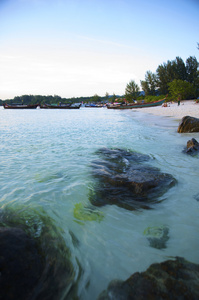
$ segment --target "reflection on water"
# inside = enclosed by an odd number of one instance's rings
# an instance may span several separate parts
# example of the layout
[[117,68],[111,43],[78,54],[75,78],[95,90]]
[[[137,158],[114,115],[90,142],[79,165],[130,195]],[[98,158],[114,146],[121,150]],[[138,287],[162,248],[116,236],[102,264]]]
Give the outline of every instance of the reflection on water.
[[[199,134],[177,134],[177,121],[156,119],[137,112],[122,112],[103,109],[90,109],[82,108],[76,111],[50,110],[16,111],[0,109],[0,134],[1,138],[0,151],[1,158],[0,171],[0,196],[1,212],[8,207],[14,211],[19,207],[28,208],[29,213],[33,209],[37,211],[41,209],[54,223],[71,253],[73,267],[77,276],[80,264],[82,270],[79,274],[78,289],[78,296],[82,299],[96,299],[100,292],[105,289],[110,281],[114,279],[125,279],[137,271],[144,271],[151,263],[164,261],[170,256],[181,256],[193,262],[199,263],[198,249],[199,245],[198,222],[199,203],[196,196],[199,192],[198,188],[199,162],[198,156],[192,157],[185,155],[182,151],[188,140],[193,137],[199,141]],[[147,155],[151,158],[150,166],[159,168],[162,172],[171,174],[178,182],[176,186],[169,190],[158,199],[162,202],[154,205],[153,210],[130,211],[114,205],[108,205],[96,208],[89,202],[89,195],[93,191],[96,181],[91,172],[91,164],[96,158],[96,151],[104,147],[131,150]],[[169,235],[165,245],[162,249],[151,247],[148,238],[144,233],[147,228],[168,228]],[[35,234],[39,234],[41,223],[33,212],[37,227]],[[26,215],[22,214],[22,219],[27,219]]]

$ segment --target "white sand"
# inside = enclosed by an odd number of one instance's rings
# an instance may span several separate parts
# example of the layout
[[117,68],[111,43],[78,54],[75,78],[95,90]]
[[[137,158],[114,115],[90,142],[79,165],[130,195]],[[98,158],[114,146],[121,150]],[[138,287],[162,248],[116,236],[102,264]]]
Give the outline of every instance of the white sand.
[[181,119],[185,116],[190,116],[194,117],[199,118],[199,103],[195,103],[195,101],[189,100],[184,100],[186,101],[181,101],[179,107],[177,103],[170,103],[166,104],[168,105],[167,107],[163,107],[161,106],[144,108],[136,109],[136,111],[140,111],[140,112],[152,114],[158,116],[173,117],[171,118],[177,119]]

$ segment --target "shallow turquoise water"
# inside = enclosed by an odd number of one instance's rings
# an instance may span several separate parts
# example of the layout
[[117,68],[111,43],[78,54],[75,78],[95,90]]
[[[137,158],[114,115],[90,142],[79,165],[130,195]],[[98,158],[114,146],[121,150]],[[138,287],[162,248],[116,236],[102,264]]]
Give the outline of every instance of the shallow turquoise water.
[[[64,237],[72,252],[73,258],[78,258],[83,270],[79,285],[78,293],[81,299],[96,299],[100,292],[107,287],[108,283],[113,279],[126,279],[133,273],[137,271],[144,271],[151,263],[164,261],[171,256],[181,256],[193,262],[199,263],[199,187],[198,183],[199,169],[199,157],[193,157],[183,154],[182,150],[189,139],[193,137],[199,140],[199,133],[189,134],[177,134],[178,121],[149,116],[133,111],[114,111],[105,109],[83,108],[76,110],[5,110],[0,108],[0,134],[1,138],[0,149],[1,162],[0,167],[0,202],[1,208],[22,206],[28,209],[35,208],[42,208],[56,223],[64,232]],[[179,183],[162,196],[163,202],[154,205],[154,209],[143,211],[130,211],[114,206],[107,205],[98,209],[104,217],[102,221],[77,220],[74,216],[75,205],[79,203],[89,206],[89,193],[93,186],[94,180],[91,175],[90,165],[93,160],[98,158],[95,151],[103,147],[114,147],[134,150],[152,156],[151,165],[160,168],[162,172],[171,173]],[[169,238],[166,249],[160,250],[150,247],[148,241],[143,233],[147,227],[165,225],[169,227]],[[73,245],[70,231],[74,234],[79,243]]]

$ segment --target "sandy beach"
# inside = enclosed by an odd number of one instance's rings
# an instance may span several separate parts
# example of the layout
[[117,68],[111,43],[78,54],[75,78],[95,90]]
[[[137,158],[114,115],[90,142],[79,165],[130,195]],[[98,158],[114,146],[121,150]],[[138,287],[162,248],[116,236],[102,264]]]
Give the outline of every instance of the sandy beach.
[[159,106],[155,107],[151,107],[147,108],[136,109],[136,111],[140,111],[140,112],[152,114],[158,116],[172,117],[173,118],[179,120],[183,118],[185,116],[190,116],[194,117],[199,118],[199,103],[195,103],[195,101],[189,100],[184,100],[183,102],[182,100],[180,104],[179,107],[177,103],[167,103],[168,106],[166,107]]

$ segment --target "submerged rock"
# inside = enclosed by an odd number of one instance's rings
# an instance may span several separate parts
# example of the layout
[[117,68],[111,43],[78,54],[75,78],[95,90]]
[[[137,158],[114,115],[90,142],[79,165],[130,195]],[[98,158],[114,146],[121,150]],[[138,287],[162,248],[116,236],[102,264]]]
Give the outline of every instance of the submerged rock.
[[44,269],[44,258],[40,255],[38,246],[34,239],[27,235],[22,229],[18,228],[0,228],[0,285],[0,299],[31,299],[32,293],[36,285],[38,285]]
[[183,117],[179,125],[178,129],[178,133],[186,133],[195,132],[199,132],[199,119],[197,118],[195,118],[190,116],[187,116]]
[[145,229],[144,234],[147,238],[149,242],[149,245],[154,248],[158,249],[162,249],[166,248],[166,242],[168,241],[169,237],[169,229],[167,226],[163,225],[164,226],[159,226],[149,227]]
[[93,175],[97,180],[94,192],[91,192],[90,199],[91,203],[96,206],[100,206],[108,204],[114,204],[127,209],[132,210],[141,208],[150,209],[149,203],[158,202],[158,197],[162,195],[172,186],[177,182],[170,174],[161,173],[159,169],[145,164],[146,161],[151,157],[134,152],[117,149],[108,149],[104,148],[96,152],[104,159],[93,161],[92,165]]
[[194,194],[194,199],[197,201],[199,201],[199,193],[195,195]]
[[129,150],[114,148],[116,149],[102,148],[96,152],[96,154],[101,155],[106,158],[106,157],[110,160],[118,160],[119,159],[123,161],[126,159],[127,159],[130,161],[137,162],[141,162],[148,161],[151,159],[149,155],[142,154],[137,152],[134,152]]
[[102,292],[98,298],[98,300],[125,300],[129,299],[140,300],[150,299],[157,300],[166,299],[170,300],[185,299],[199,299],[199,265],[189,262],[182,258],[177,257],[175,261],[171,260],[166,261],[161,263],[152,264],[146,271],[141,273],[139,272],[135,273],[131,276],[125,281],[121,281],[117,280],[111,282],[108,287],[107,290]]
[[54,224],[51,218],[45,215],[32,210],[20,209],[5,209],[0,212],[0,241],[1,245],[0,250],[0,298],[8,300],[22,299],[33,300],[47,299],[51,300],[62,299],[70,299],[71,293],[75,291],[76,285],[76,278],[77,276],[74,265],[72,263],[70,250],[66,245],[59,229]]
[[187,142],[187,147],[185,151],[186,153],[191,154],[195,154],[198,150],[199,152],[199,144],[196,139],[193,138]]
[[104,217],[103,213],[95,208],[91,207],[92,206],[88,207],[85,206],[81,203],[76,203],[74,209],[73,214],[76,219],[82,221],[95,221],[100,222],[102,221]]

